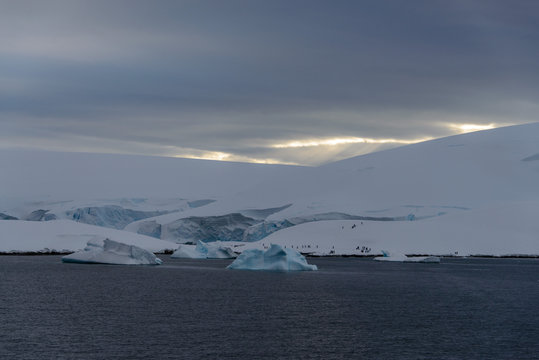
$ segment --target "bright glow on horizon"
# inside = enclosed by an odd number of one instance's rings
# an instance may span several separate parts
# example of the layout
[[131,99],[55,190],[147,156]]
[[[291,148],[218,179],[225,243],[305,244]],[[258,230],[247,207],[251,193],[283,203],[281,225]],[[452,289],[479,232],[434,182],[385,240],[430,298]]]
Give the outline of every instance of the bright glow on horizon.
[[228,160],[231,156],[231,154],[222,152],[205,152],[200,155],[184,154],[177,154],[172,157],[182,158],[199,159],[207,160],[224,161],[228,161]]
[[[88,136],[78,136],[67,140],[63,137],[47,139],[23,148],[39,150],[140,155],[159,156],[216,161],[309,166],[314,166],[350,157],[362,155],[399,146],[418,143],[431,140],[435,137],[415,138],[376,138],[347,136],[321,137],[314,137],[299,139],[283,139],[263,140],[256,142],[249,142],[236,152],[230,151],[209,150],[169,145],[163,145],[149,144],[137,141],[116,141]],[[481,119],[477,119],[477,123],[465,121],[474,119],[462,119],[451,121],[441,121],[436,124],[440,135],[446,136],[513,125],[506,123],[497,123],[481,124]],[[0,140],[0,148],[19,148],[18,144],[22,140],[9,138]],[[76,146],[71,142],[76,139]]]
[[[267,148],[276,149],[287,149],[324,146],[329,146],[336,147],[349,144],[385,144],[406,145],[430,140],[433,138],[427,138],[411,140],[387,138],[383,139],[351,137],[343,137],[339,138],[322,138],[302,140],[296,140],[285,143],[280,143],[267,146]],[[307,165],[304,163],[290,162],[268,158],[256,158],[224,152],[214,151],[202,151],[198,150],[192,151],[188,151],[183,153],[177,149],[172,156],[179,158],[235,162],[243,162],[265,164],[296,165]]]
[[480,124],[449,124],[449,127],[460,132],[460,133],[464,133],[477,131],[486,130],[492,129],[501,126],[493,123],[489,123],[491,124],[484,124],[486,125]]
[[411,144],[430,140],[433,138],[427,138],[411,140],[387,138],[387,139],[362,138],[356,137],[344,137],[340,138],[315,139],[303,140],[299,140],[283,143],[271,145],[272,148],[297,148],[304,147],[327,146],[332,146],[348,144],[355,144],[359,143],[368,144]]
[[269,164],[292,165],[302,165],[297,163],[283,161],[272,159],[260,159],[242,156],[235,155],[230,153],[220,152],[208,152],[200,155],[184,154],[177,154],[172,157],[178,158],[182,158],[204,160],[222,161],[233,162],[242,162],[262,164]]

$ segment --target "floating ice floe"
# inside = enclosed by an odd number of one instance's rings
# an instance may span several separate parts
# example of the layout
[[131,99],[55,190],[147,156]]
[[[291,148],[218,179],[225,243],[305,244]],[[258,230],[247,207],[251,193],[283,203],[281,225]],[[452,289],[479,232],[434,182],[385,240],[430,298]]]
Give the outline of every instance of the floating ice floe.
[[375,261],[380,261],[403,262],[410,262],[431,263],[440,263],[440,258],[435,256],[409,257],[403,254],[391,254],[386,251],[382,251],[383,256],[374,258]]
[[317,266],[308,264],[304,256],[294,249],[284,248],[273,243],[268,250],[252,249],[245,250],[233,263],[228,266],[229,269],[248,270],[261,270],[284,271],[312,271],[317,270]]
[[236,254],[234,253],[230,247],[224,246],[219,242],[207,243],[203,243],[202,241],[198,241],[197,245],[187,245],[183,244],[179,246],[177,250],[170,256],[173,258],[180,258],[203,259],[227,259],[236,258]]
[[108,264],[131,265],[160,265],[162,261],[149,251],[133,245],[126,244],[108,239],[97,238],[92,240],[88,241],[87,246],[82,250],[66,256],[62,257],[62,262],[73,263],[93,263]]

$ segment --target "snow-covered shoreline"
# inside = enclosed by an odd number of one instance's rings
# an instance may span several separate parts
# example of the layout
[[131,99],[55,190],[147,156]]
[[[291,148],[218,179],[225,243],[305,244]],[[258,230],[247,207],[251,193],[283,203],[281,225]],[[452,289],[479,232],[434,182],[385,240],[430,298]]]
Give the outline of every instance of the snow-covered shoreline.
[[[456,259],[466,259],[470,258],[487,259],[539,259],[539,255],[525,254],[503,255],[483,255],[479,254],[463,256],[451,255],[414,254],[406,254],[406,256],[415,257],[421,257],[436,256],[441,258]],[[62,256],[72,254],[76,251],[61,252],[55,251],[45,251],[32,251],[22,252],[18,251],[4,252],[0,252],[0,256]],[[348,255],[344,254],[336,255],[316,255],[305,253],[301,254],[307,258],[354,258],[373,259],[379,255],[362,255],[352,254]],[[154,252],[155,255],[171,255],[174,251],[168,250],[161,252]],[[232,261],[232,259],[206,259],[209,260],[228,260]]]

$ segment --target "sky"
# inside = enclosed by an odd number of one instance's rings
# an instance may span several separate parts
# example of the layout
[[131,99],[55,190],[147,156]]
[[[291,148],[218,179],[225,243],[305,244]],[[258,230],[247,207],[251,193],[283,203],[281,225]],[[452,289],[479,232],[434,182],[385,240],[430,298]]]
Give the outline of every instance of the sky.
[[0,148],[155,155],[252,162],[317,165],[374,151],[468,131],[539,121],[539,1],[455,0],[377,0],[369,1],[275,0],[155,1],[0,0]]

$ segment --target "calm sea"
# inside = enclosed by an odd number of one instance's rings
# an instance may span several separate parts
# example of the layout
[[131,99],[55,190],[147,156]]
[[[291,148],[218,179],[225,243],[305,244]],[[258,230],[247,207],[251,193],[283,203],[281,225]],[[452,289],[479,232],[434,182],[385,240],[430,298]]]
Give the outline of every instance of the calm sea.
[[62,264],[59,256],[0,256],[0,359],[368,359],[539,359],[539,261],[531,259],[443,259],[441,264],[378,263],[368,259],[348,258],[315,258],[308,261],[319,266],[319,272],[282,273],[225,270],[230,261],[216,260],[183,260],[160,256],[166,264],[154,267]]

